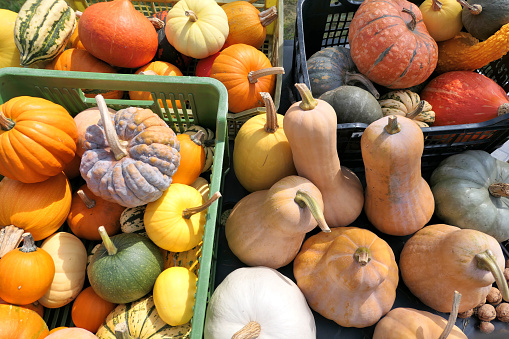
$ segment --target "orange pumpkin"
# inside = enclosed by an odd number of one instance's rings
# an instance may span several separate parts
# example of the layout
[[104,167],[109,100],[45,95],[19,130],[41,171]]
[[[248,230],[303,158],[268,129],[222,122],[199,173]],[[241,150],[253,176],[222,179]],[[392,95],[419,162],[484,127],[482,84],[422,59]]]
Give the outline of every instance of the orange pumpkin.
[[67,43],[66,48],[71,49],[69,48],[85,49],[79,38],[78,31],[78,29],[75,29],[73,33],[69,39]]
[[76,178],[81,176],[79,169],[81,161],[81,157],[76,153],[75,156],[71,162],[66,165],[63,169],[63,171],[69,180]]
[[[81,157],[86,150],[85,146],[86,138],[86,131],[89,126],[97,124],[101,120],[100,112],[98,107],[91,107],[77,114],[74,118],[77,128],[78,133],[76,153]],[[108,107],[108,111],[113,115],[117,112],[116,111]]]
[[193,135],[185,134],[176,135],[180,143],[180,163],[173,177],[173,183],[180,183],[190,185],[198,178],[205,164],[205,151],[202,143],[204,135],[202,131],[200,131]]
[[48,327],[41,316],[35,311],[14,305],[0,304],[0,333],[2,338],[42,339],[48,336],[49,332]]
[[99,328],[109,314],[116,306],[116,304],[106,301],[97,295],[91,286],[89,286],[82,291],[75,300],[73,304],[71,314],[73,322],[77,327],[83,328],[91,332],[96,333]]
[[76,151],[77,129],[73,119],[64,107],[42,98],[26,96],[21,96],[10,99],[0,106],[0,175],[26,183],[40,182],[60,173],[66,165],[73,160]]
[[[44,316],[44,309],[43,305],[36,301],[36,302],[24,305],[14,305],[29,309],[36,312],[38,314],[42,317]],[[9,305],[12,303],[9,303],[0,298],[0,304],[5,304]]]

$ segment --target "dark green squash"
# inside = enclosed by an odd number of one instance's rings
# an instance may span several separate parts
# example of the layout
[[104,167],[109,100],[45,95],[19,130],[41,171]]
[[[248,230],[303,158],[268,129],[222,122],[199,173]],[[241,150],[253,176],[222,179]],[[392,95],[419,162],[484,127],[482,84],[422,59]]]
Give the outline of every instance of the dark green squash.
[[343,85],[327,92],[321,95],[319,99],[326,101],[333,107],[336,112],[338,124],[347,123],[354,123],[356,122],[369,124],[383,117],[382,109],[377,100],[370,92],[359,87],[346,85]]
[[509,2],[505,0],[458,0],[463,7],[462,14],[462,22],[464,27],[471,35],[480,40],[486,40],[503,26],[509,22]]
[[178,52],[169,42],[166,37],[164,26],[163,28],[157,30],[158,38],[158,46],[157,51],[152,61],[163,61],[168,62],[174,65],[180,69],[184,74],[193,59]]
[[325,48],[315,53],[307,60],[307,64],[310,83],[312,93],[315,98],[326,92],[343,85],[353,85],[361,87],[369,91],[378,99],[379,95],[372,82],[358,71],[350,55],[350,50],[342,46],[334,46]]
[[121,304],[134,301],[150,293],[157,278],[164,268],[164,260],[161,250],[148,238],[138,234],[130,233],[119,234],[110,238],[102,226],[99,229],[103,243],[92,256],[87,272],[90,283],[95,292],[102,298],[113,303]]

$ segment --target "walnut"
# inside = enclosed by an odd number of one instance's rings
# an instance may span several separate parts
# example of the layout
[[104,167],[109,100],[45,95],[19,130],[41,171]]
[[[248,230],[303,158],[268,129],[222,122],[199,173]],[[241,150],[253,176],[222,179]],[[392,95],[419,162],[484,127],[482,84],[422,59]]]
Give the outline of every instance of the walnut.
[[477,315],[479,308],[483,306],[485,303],[486,305],[486,298],[482,301],[479,304],[473,308],[474,315]]
[[496,306],[502,302],[502,295],[499,289],[495,287],[492,287],[489,293],[486,298],[487,303],[489,303]]
[[503,322],[509,322],[509,303],[504,303],[506,302],[499,304],[496,308],[496,315],[497,319]]
[[480,320],[488,322],[494,320],[496,317],[496,311],[494,306],[490,304],[485,304],[478,309],[478,311],[477,315]]
[[468,310],[464,312],[458,313],[458,318],[466,319],[467,318],[471,317],[474,313],[474,309],[469,309],[471,310]]
[[482,321],[480,322],[479,328],[482,333],[489,334],[493,332],[495,328],[494,324],[490,322]]

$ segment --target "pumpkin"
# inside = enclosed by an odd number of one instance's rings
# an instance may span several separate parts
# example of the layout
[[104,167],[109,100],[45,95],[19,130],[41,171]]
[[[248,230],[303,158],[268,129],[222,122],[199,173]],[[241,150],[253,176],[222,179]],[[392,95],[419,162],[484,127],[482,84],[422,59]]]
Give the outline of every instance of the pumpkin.
[[[457,0],[424,0],[419,7],[422,14],[423,21],[430,36],[437,42],[447,40],[453,38],[460,32],[463,27],[462,18],[462,6]],[[439,59],[440,57],[440,49],[439,51]]]
[[65,0],[27,0],[22,5],[15,21],[14,32],[14,41],[20,53],[20,64],[23,66],[29,66],[41,62],[49,61],[58,55],[65,47],[77,24],[75,12]]
[[[85,146],[86,138],[86,131],[89,126],[97,124],[101,118],[99,109],[96,107],[92,107],[82,111],[73,117],[77,127],[78,135],[76,146],[76,154],[81,158],[85,151],[87,150]],[[116,111],[108,107],[108,111],[113,115],[117,112]]]
[[461,124],[476,123],[486,121],[509,112],[509,100],[504,89],[491,79],[479,73],[467,71],[453,71],[439,75],[430,81],[420,93],[422,100],[426,100],[433,108],[435,112],[435,119],[434,126],[456,125]]
[[368,91],[356,86],[343,85],[326,92],[320,95],[319,99],[326,101],[333,107],[337,115],[337,122],[341,124],[346,123],[362,123],[369,124],[382,117],[382,110],[375,97]]
[[261,12],[252,4],[246,1],[233,1],[222,5],[221,7],[226,14],[228,19],[229,33],[224,44],[224,47],[239,43],[250,45],[258,49],[260,49],[265,41],[267,31],[266,27],[276,20],[278,16],[278,12],[276,6],[273,6]]
[[341,166],[337,151],[337,116],[332,106],[323,100],[313,98],[311,93],[305,84],[295,84],[303,100],[291,105],[285,114],[283,121],[284,131],[291,147],[293,159],[298,175],[308,179],[319,189],[322,194],[324,205],[324,216],[329,227],[347,226],[361,214],[364,203],[364,194],[362,185],[355,173],[345,167]]
[[133,107],[122,109],[115,113],[114,120],[107,112],[106,104],[100,94],[96,98],[102,119],[97,124],[88,126],[86,136],[86,145],[87,151],[83,154],[80,171],[91,192],[107,201],[114,202],[125,207],[135,207],[158,199],[171,183],[171,179],[178,166],[180,158],[179,152],[180,147],[175,134],[162,119],[150,110]]
[[392,89],[408,88],[424,82],[432,73],[436,67],[438,54],[437,44],[429,34],[423,21],[421,12],[415,4],[405,0],[370,0],[362,2],[351,21],[348,36],[352,59],[360,72],[376,83]]
[[55,269],[55,275],[50,287],[46,294],[38,300],[45,308],[60,308],[72,302],[78,295],[81,291],[84,285],[86,274],[87,252],[83,244],[80,239],[70,233],[64,232],[58,232],[44,240],[40,248],[44,250],[53,258]]
[[146,207],[146,205],[141,205],[141,206],[126,208],[121,214],[120,219],[120,223],[122,232],[127,233],[136,233],[142,235],[146,235],[145,228],[143,220]]
[[116,235],[110,238],[103,227],[99,227],[99,232],[103,240],[102,244],[93,255],[87,269],[90,284],[98,296],[107,301],[118,304],[132,302],[148,294],[151,290],[164,265],[161,250],[149,239],[141,235],[126,233]]
[[204,147],[205,155],[205,163],[201,173],[203,173],[211,170],[212,168],[215,151],[215,139],[214,132],[208,128],[196,125],[191,125],[185,129],[184,134],[194,135],[200,131],[202,131],[204,136],[203,138],[202,145]]
[[199,258],[201,257],[201,253],[203,241],[196,246],[188,251],[180,252],[172,252],[163,250],[164,264],[164,269],[172,267],[183,267],[188,269],[196,275],[198,275],[198,270],[200,266]]
[[[399,278],[398,270],[393,251],[387,243],[372,232],[368,230],[355,227],[341,227],[332,229],[330,233],[319,233],[308,238],[294,260],[293,271],[297,283],[311,308],[326,318],[332,320],[341,326],[363,328],[374,324],[391,309],[396,297],[396,290]],[[329,292],[323,294],[324,289]]]
[[465,0],[457,0],[463,6],[462,13],[462,23],[468,33],[480,40],[486,40],[503,26],[509,22],[509,16],[508,12],[509,8],[509,4],[503,1],[472,0],[469,2]]
[[55,332],[47,336],[46,339],[66,339],[70,338],[77,339],[97,339],[98,337],[91,332],[85,329],[74,327],[68,327]]
[[225,12],[215,0],[180,0],[168,11],[165,29],[166,36],[170,44],[174,46],[179,52],[187,56],[198,59],[204,58],[217,52],[222,48],[229,33],[228,19]]
[[432,192],[428,184],[421,175],[421,158],[424,148],[424,140],[421,128],[410,119],[403,117],[390,116],[381,118],[368,126],[363,133],[361,139],[362,158],[364,163],[366,180],[364,211],[370,223],[383,233],[400,236],[412,234],[426,225],[433,215],[435,205]]
[[398,90],[389,92],[383,95],[378,102],[382,109],[383,116],[388,116],[393,115],[406,117],[412,120],[421,127],[429,127],[435,120],[435,113],[432,109],[431,105],[425,100],[421,102],[419,94],[407,89],[405,90]]
[[64,326],[60,326],[60,327],[53,328],[53,329],[49,331],[49,334],[51,334],[55,332],[60,331],[60,330],[68,328],[69,327]]
[[168,41],[166,37],[165,29],[164,27],[157,30],[158,42],[158,47],[155,55],[152,61],[164,61],[176,66],[178,69],[185,70],[187,69],[193,59],[193,58],[182,54],[173,47]]
[[72,320],[75,326],[86,329],[91,332],[96,333],[99,328],[105,320],[107,316],[111,313],[116,306],[116,304],[107,301],[99,297],[95,292],[91,286],[89,286],[80,292],[80,293],[74,301],[71,311]]
[[206,313],[204,332],[204,339],[241,338],[257,337],[262,333],[269,333],[275,337],[309,339],[316,338],[315,319],[302,293],[293,281],[276,270],[265,267],[242,267],[230,272],[226,277],[215,289],[209,301]]
[[118,339],[115,335],[115,330],[118,324],[126,324],[128,332],[132,337],[142,339],[155,339],[178,338],[185,338],[189,336],[191,329],[191,323],[186,324],[174,327],[165,323],[160,317],[155,307],[152,295],[149,295],[134,302],[125,304],[118,305],[108,316],[97,332],[97,336],[101,339]]
[[285,177],[297,174],[293,162],[291,149],[283,128],[283,115],[277,113],[274,103],[269,93],[265,92],[260,93],[265,103],[266,113],[253,116],[244,123],[239,130],[235,138],[233,153],[233,166],[236,176],[240,183],[247,191],[251,192],[268,189],[278,181]]
[[25,230],[25,232],[30,232],[36,241],[44,239],[57,231],[65,221],[71,206],[72,195],[70,183],[63,172],[52,177],[42,182],[28,184],[7,178],[1,179],[0,184],[0,225],[14,225]]
[[173,183],[179,183],[189,185],[193,183],[199,176],[202,172],[205,162],[206,156],[203,145],[204,134],[200,130],[198,133],[192,135],[184,133],[176,135],[180,145],[180,157],[181,155],[179,166],[173,177]]
[[85,48],[79,38],[78,31],[78,29],[75,29],[69,39],[66,46],[67,49],[75,48],[78,49],[82,49],[84,50]]
[[155,56],[158,46],[157,32],[152,24],[141,12],[137,11],[130,0],[118,0],[117,1],[101,2],[95,3],[87,7],[83,12],[78,23],[78,33],[81,41],[86,50],[96,57],[114,66],[128,68],[138,68],[148,63]]
[[490,154],[481,150],[470,150],[447,157],[433,171],[430,180],[430,185],[435,199],[436,215],[442,220],[448,224],[462,228],[474,229],[486,233],[501,242],[509,240],[509,212],[506,207],[509,203],[509,164],[495,158]]
[[14,40],[14,36],[12,33],[14,30],[15,22],[17,17],[17,13],[7,9],[0,9],[0,68],[9,67],[20,67],[20,55]]
[[3,176],[18,180],[25,183],[31,183],[40,182],[60,173],[67,163],[72,161],[76,152],[77,129],[73,119],[64,107],[42,98],[26,96],[17,96],[0,105],[0,172]]
[[[36,312],[38,314],[42,317],[44,316],[44,308],[37,300],[36,302],[24,305],[14,305],[17,306],[29,309]],[[5,304],[9,305],[11,304],[1,299],[0,300],[0,304]]]
[[98,226],[104,226],[109,236],[115,235],[120,232],[120,217],[125,207],[105,200],[100,197],[94,195],[84,183],[77,191],[73,193],[72,201],[70,211],[67,217],[67,223],[73,233],[80,238],[90,240],[101,240],[98,230]]
[[505,266],[505,259],[501,248],[496,239],[480,231],[460,228],[444,224],[434,224],[425,227],[414,234],[405,244],[401,252],[399,264],[403,281],[410,291],[426,305],[439,312],[449,312],[452,304],[453,293],[456,289],[462,296],[458,312],[464,312],[480,304],[486,298],[495,280],[505,300],[509,300],[509,290],[502,272]]
[[305,235],[318,225],[325,232],[331,232],[323,216],[323,202],[321,193],[312,182],[304,178],[293,175],[281,179],[272,185],[270,189],[256,191],[244,197],[235,205],[226,222],[225,233],[229,248],[242,262],[250,266],[264,266],[276,269],[289,264],[296,256],[304,240]]
[[48,326],[40,315],[35,311],[18,306],[4,304],[0,304],[0,332],[4,338],[42,339],[47,337],[49,333]]
[[330,46],[320,50],[311,55],[307,61],[308,74],[312,93],[314,97],[318,97],[329,91],[344,85],[358,85],[368,90],[375,98],[379,98],[379,94],[371,81],[365,76],[359,72],[351,57],[350,49],[343,46]]
[[70,180],[77,178],[82,176],[81,175],[79,169],[81,162],[81,158],[76,152],[75,156],[72,161],[67,164],[63,169],[63,171],[67,178]]
[[244,44],[235,44],[224,49],[214,61],[210,71],[210,76],[218,80],[224,84],[228,92],[228,108],[230,112],[237,113],[249,109],[263,106],[264,102],[260,94],[262,92],[267,92],[273,96],[274,94],[276,78],[275,74],[283,74],[285,70],[281,67],[272,67],[271,62],[265,54],[252,46]]
[[23,236],[23,247],[13,250],[4,255],[0,261],[0,298],[9,303],[23,305],[33,303],[43,296],[50,287],[55,274],[55,267],[52,257],[44,250],[37,247],[30,233],[25,233]]
[[217,52],[205,58],[198,60],[196,64],[195,70],[195,74],[196,76],[205,77],[210,77],[210,73],[212,65],[217,56],[221,53]]

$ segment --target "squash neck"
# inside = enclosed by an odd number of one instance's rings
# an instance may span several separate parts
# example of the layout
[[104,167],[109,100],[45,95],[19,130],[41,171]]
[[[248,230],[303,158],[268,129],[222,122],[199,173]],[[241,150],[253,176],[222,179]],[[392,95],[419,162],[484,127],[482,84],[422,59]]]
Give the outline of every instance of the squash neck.
[[108,253],[108,255],[113,256],[111,255],[116,255],[118,251],[116,247],[111,240],[111,239],[107,233],[105,227],[101,225],[98,229],[100,235],[104,245]]
[[0,111],[0,129],[4,131],[8,131],[15,127],[15,123],[12,119],[8,118]]
[[305,111],[312,110],[318,105],[318,101],[314,98],[309,88],[303,83],[298,83],[294,85],[297,89],[302,99],[299,105],[300,108]]
[[258,338],[261,332],[261,327],[259,323],[254,321],[250,321],[249,323],[245,325],[242,329],[237,332],[233,334],[232,339],[254,339]]
[[266,76],[278,74],[284,74],[284,68],[282,67],[268,67],[270,68],[265,68],[253,71],[248,72],[248,80],[250,84],[254,84],[257,83],[259,78]]
[[101,120],[104,128],[104,132],[110,149],[114,156],[117,161],[128,155],[127,152],[126,145],[121,143],[119,139],[112,121],[111,116],[106,105],[106,103],[103,96],[99,94],[95,97],[98,108],[99,108]]
[[409,14],[411,17],[411,18],[410,22],[406,23],[407,28],[411,31],[414,31],[416,27],[417,19],[415,13],[409,9],[403,7],[402,12]]
[[260,92],[261,97],[264,101],[266,109],[266,122],[264,126],[264,130],[268,133],[275,133],[278,129],[279,128],[276,109],[273,101],[269,93],[267,92]]
[[261,25],[265,27],[269,25],[276,20],[278,16],[278,12],[276,6],[273,6],[259,13],[259,17]]
[[509,197],[509,184],[507,183],[493,183],[495,184],[491,184],[488,188],[489,192],[492,196],[496,198],[505,197]]
[[472,15],[479,15],[482,11],[482,6],[478,4],[472,4],[474,5],[469,4],[466,0],[456,0],[465,8],[467,8]]
[[325,220],[324,215],[316,200],[306,191],[302,190],[297,190],[294,200],[299,206],[301,208],[307,207],[317,222],[319,227],[322,231],[327,233],[331,232],[331,231]]
[[221,197],[221,193],[219,191],[214,193],[214,194],[208,201],[201,205],[196,207],[192,207],[184,209],[182,213],[182,217],[185,219],[190,219],[192,215],[201,212],[205,210],[214,202],[219,198]]
[[504,300],[509,302],[509,288],[506,280],[500,267],[498,266],[496,258],[492,252],[489,249],[481,253],[475,255],[475,259],[477,260],[477,267],[482,270],[489,271],[491,272],[495,279],[495,280]]
[[20,249],[20,251],[24,253],[28,253],[37,251],[37,247],[36,246],[33,238],[31,234],[32,233],[27,232],[22,234],[23,245]]
[[96,201],[90,198],[84,191],[80,189],[76,192],[87,208],[90,209],[94,208],[96,205]]
[[439,338],[440,339],[444,339],[448,338],[449,335],[454,327],[458,314],[461,297],[461,295],[458,291],[454,291],[452,310],[449,316],[447,324]]

